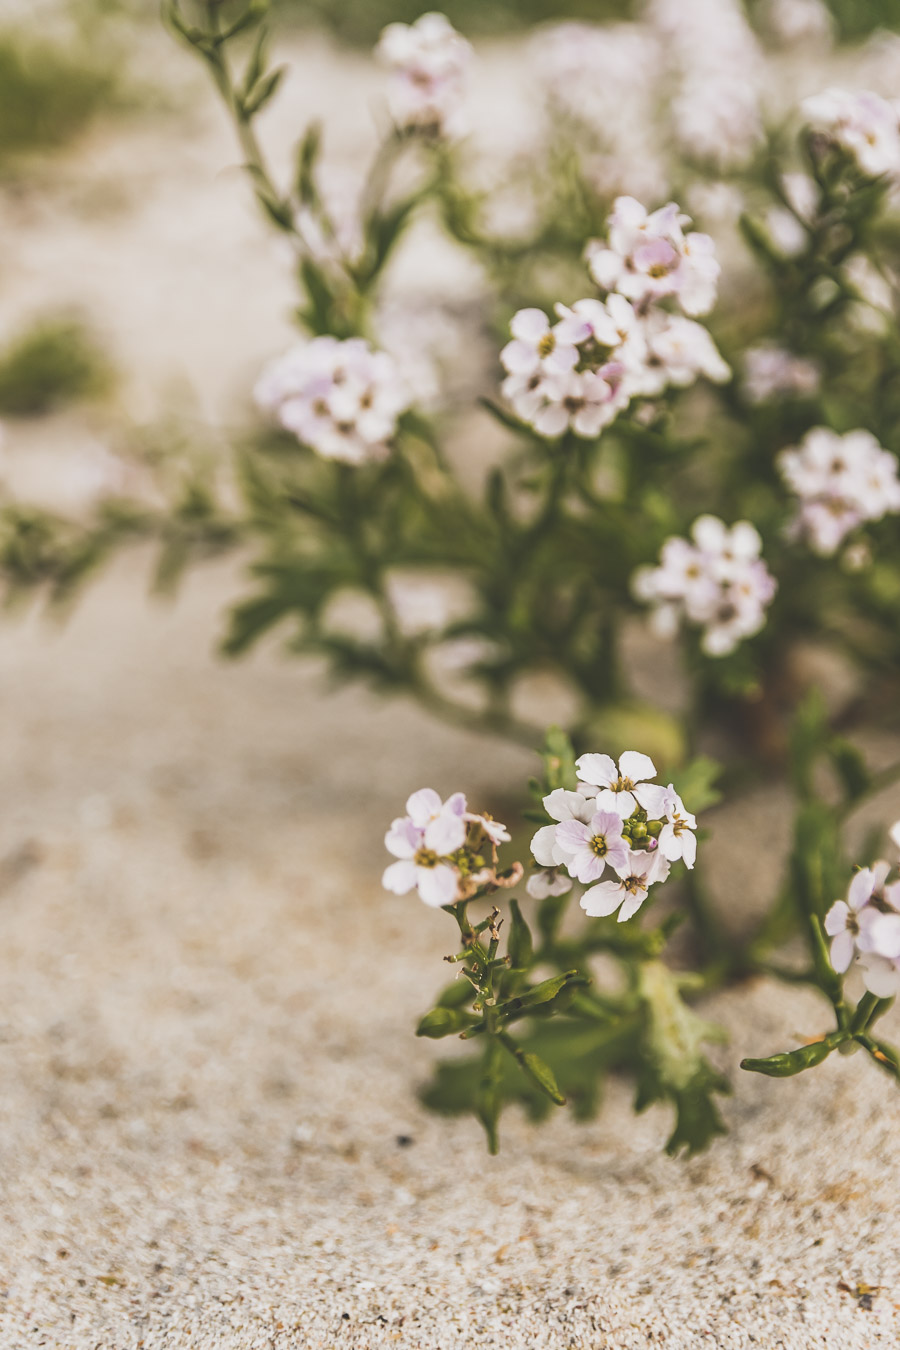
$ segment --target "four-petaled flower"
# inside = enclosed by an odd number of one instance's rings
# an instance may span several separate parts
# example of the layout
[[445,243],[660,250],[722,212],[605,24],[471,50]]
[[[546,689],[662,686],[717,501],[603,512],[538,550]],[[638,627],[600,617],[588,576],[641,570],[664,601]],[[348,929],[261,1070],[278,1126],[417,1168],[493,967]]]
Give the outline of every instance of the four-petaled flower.
[[581,896],[580,905],[590,917],[608,916],[618,910],[618,922],[626,921],[638,911],[646,898],[651,885],[667,878],[670,868],[669,862],[657,848],[653,853],[629,850],[626,862],[618,871],[617,879],[605,881],[591,887]]
[[600,810],[592,815],[588,823],[573,819],[562,822],[556,829],[556,838],[559,845],[568,855],[566,865],[571,875],[584,884],[596,882],[602,875],[607,865],[614,869],[626,866],[630,850],[622,838],[623,820],[617,812]]
[[623,820],[631,816],[639,804],[651,816],[659,815],[668,789],[645,781],[656,775],[656,769],[650,757],[635,751],[626,751],[621,756],[618,764],[608,755],[591,753],[582,755],[575,763],[581,780],[598,787],[596,802],[598,809],[615,811]]
[[458,894],[460,875],[458,868],[449,857],[464,845],[466,837],[466,799],[462,793],[453,794],[445,803],[433,789],[425,788],[412,794],[406,804],[408,816],[395,819],[385,838],[385,846],[398,860],[385,870],[382,881],[386,889],[401,895],[415,888],[426,905],[437,908],[454,903]]

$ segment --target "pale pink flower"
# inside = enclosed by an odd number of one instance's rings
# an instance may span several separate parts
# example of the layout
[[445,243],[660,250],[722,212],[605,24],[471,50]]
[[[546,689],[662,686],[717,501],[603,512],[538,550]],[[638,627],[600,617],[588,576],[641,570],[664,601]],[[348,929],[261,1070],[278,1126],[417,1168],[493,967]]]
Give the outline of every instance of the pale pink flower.
[[570,875],[585,884],[596,882],[602,875],[607,865],[614,869],[624,866],[628,861],[629,849],[622,837],[623,821],[621,816],[613,811],[599,810],[593,814],[588,824],[574,819],[561,822],[556,828],[556,840],[569,856],[566,863]]
[[578,351],[560,324],[552,328],[545,313],[537,308],[527,308],[516,312],[510,323],[512,339],[501,351],[499,359],[508,373],[517,376],[531,376],[538,372],[548,375],[564,375],[573,370],[578,361]]
[[651,885],[665,880],[669,874],[670,864],[658,849],[651,852],[628,850],[628,857],[625,864],[617,869],[618,879],[600,882],[584,892],[579,903],[590,917],[608,916],[618,910],[618,921],[622,922],[631,918],[639,909],[646,898]]
[[842,436],[828,428],[818,427],[810,430],[798,446],[782,451],[776,460],[786,482],[799,499],[799,508],[791,528],[792,534],[803,537],[814,551],[825,556],[833,554],[851,531],[865,522],[900,512],[900,468],[896,456],[883,449],[871,433],[862,429],[849,432]]
[[781,398],[801,398],[813,396],[819,389],[821,374],[818,364],[810,359],[797,356],[785,349],[772,344],[764,344],[746,351],[744,361],[745,370],[744,389],[750,402],[758,404]]
[[624,196],[616,199],[608,223],[608,242],[594,240],[587,245],[586,256],[591,275],[601,290],[619,293],[640,306],[668,296],[674,296],[688,315],[707,313],[714,303],[720,266],[715,258],[714,244],[709,236],[694,232],[685,235],[683,227],[689,220],[673,202],[650,214],[635,198]]
[[391,865],[383,873],[383,886],[400,896],[416,888],[425,904],[437,908],[454,903],[458,896],[460,873],[450,856],[464,845],[466,837],[466,799],[462,793],[453,794],[445,803],[433,789],[426,788],[412,794],[406,803],[407,816],[395,820],[385,837],[386,848],[399,860]]
[[390,111],[399,128],[423,131],[446,137],[458,136],[462,130],[462,110],[466,89],[466,77],[472,54],[472,47],[452,26],[442,13],[423,14],[414,24],[392,23],[383,30],[376,53],[391,70],[388,98]]
[[833,88],[804,100],[802,107],[804,116],[811,125],[828,133],[833,140],[853,156],[863,173],[875,177],[885,175],[900,176],[900,132],[897,109],[890,103],[871,91],[851,91]]

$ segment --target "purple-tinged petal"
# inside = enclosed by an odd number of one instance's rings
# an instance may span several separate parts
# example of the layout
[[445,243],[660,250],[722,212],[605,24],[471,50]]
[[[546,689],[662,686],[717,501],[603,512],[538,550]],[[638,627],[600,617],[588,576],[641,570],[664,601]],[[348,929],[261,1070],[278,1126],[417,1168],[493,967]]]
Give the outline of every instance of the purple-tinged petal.
[[878,998],[887,998],[895,996],[900,990],[900,970],[895,963],[877,955],[869,954],[860,963],[863,970],[863,978],[867,989]]
[[837,973],[842,974],[849,968],[854,956],[855,946],[852,934],[845,930],[837,935],[832,942],[830,950],[830,958],[832,966]]
[[858,910],[870,900],[875,886],[875,874],[871,869],[863,868],[856,874],[851,882],[848,892],[848,903],[852,909]]
[[398,858],[405,859],[411,858],[421,844],[422,832],[408,817],[401,817],[394,820],[389,831],[385,835],[385,846],[389,852]]
[[592,836],[589,827],[581,821],[573,820],[564,820],[556,826],[556,842],[571,853],[582,848]]
[[861,950],[874,953],[892,960],[900,957],[900,914],[885,914],[874,912],[869,921],[862,926],[859,938],[859,945]]
[[617,811],[597,810],[589,822],[590,834],[603,836],[609,842],[622,837],[623,819]]
[[625,867],[629,861],[630,851],[628,846],[622,839],[608,843],[608,850],[604,861],[611,867],[618,872],[619,868]]
[[577,879],[584,884],[590,884],[598,881],[603,874],[607,861],[589,849],[583,849],[573,860],[573,866],[576,872]]
[[825,917],[823,926],[827,935],[832,937],[846,930],[850,909],[846,902],[838,899],[830,908]]

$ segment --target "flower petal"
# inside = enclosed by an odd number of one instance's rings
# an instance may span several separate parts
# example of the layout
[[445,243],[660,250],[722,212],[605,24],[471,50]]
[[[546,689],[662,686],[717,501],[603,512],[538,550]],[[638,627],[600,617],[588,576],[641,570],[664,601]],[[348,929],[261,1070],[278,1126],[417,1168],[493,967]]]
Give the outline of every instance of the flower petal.
[[618,776],[615,763],[611,757],[605,754],[589,753],[580,756],[576,761],[576,768],[581,779],[593,785],[607,787],[616,780]]
[[543,805],[554,820],[561,822],[570,819],[584,819],[585,814],[586,800],[580,793],[560,788],[555,790],[543,798]]
[[621,885],[615,882],[606,881],[592,887],[581,895],[579,903],[584,912],[592,917],[608,916],[614,912],[622,902],[625,892]]
[[465,822],[457,815],[447,812],[446,807],[439,816],[429,822],[425,830],[424,841],[426,847],[441,856],[452,853],[464,845],[466,834]]
[[655,777],[657,771],[653,762],[647,755],[634,751],[626,751],[619,757],[619,769],[622,776],[630,778],[634,782],[638,782]]
[[573,820],[566,820],[555,826],[556,836],[556,842],[565,849],[571,852],[582,849],[591,837],[590,828],[581,821]]
[[432,868],[417,867],[417,883],[420,897],[427,906],[438,908],[453,903],[457,897],[458,875],[455,869],[445,864]]
[[647,891],[639,891],[635,894],[629,894],[620,909],[617,917],[619,922],[624,922],[631,918],[639,910],[647,895]]
[[531,851],[536,860],[544,868],[554,867],[556,860],[553,850],[556,839],[556,825],[548,825],[539,829],[532,838],[531,845]]
[[871,899],[875,884],[875,874],[871,869],[863,868],[856,874],[851,882],[848,892],[848,903],[852,909],[858,910]]
[[538,342],[542,336],[548,332],[550,327],[549,320],[543,311],[534,307],[530,307],[518,311],[513,317],[510,323],[510,331],[514,337],[524,342],[534,344]]
[[895,963],[876,955],[867,955],[861,962],[864,982],[868,990],[878,998],[894,997],[900,990],[900,970]]
[[650,819],[661,819],[665,814],[668,790],[660,785],[649,783],[641,782],[636,785],[633,794],[640,806],[646,811]]
[[441,811],[442,803],[440,796],[434,789],[424,788],[412,794],[407,800],[406,809],[409,816],[415,825],[424,828],[432,817]]
[[406,894],[416,886],[417,880],[417,867],[411,860],[402,860],[389,865],[383,875],[382,884],[385,889],[399,895]]
[[406,859],[412,858],[421,841],[421,830],[413,824],[409,817],[402,817],[394,820],[389,831],[385,835],[385,848],[397,858]]
[[844,931],[847,926],[847,921],[850,911],[846,901],[838,900],[830,908],[825,917],[823,926],[827,935],[832,937]]
[[835,937],[830,947],[830,958],[832,966],[837,973],[842,974],[849,968],[853,958],[855,946],[852,934],[845,929]]

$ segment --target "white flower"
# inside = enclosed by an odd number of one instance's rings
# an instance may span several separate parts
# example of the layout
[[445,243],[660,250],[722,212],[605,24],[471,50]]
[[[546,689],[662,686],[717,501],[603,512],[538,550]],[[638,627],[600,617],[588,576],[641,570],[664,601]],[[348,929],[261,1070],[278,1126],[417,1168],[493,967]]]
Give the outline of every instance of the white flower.
[[437,13],[423,14],[414,24],[391,23],[383,32],[375,52],[392,71],[388,93],[389,105],[394,121],[402,129],[417,129],[446,137],[457,136],[462,130],[462,106],[464,101],[466,76],[472,53],[471,46],[452,26],[444,15]]
[[566,895],[572,888],[572,879],[564,870],[557,868],[540,868],[531,874],[526,883],[527,893],[534,899],[541,900],[554,896]]
[[400,896],[415,888],[426,905],[437,908],[454,903],[458,895],[460,875],[458,869],[449,857],[464,845],[466,837],[466,800],[462,793],[453,794],[445,803],[434,790],[426,788],[412,794],[406,804],[407,816],[395,820],[385,837],[385,846],[399,861],[390,865],[383,874],[383,886]]
[[803,114],[811,125],[827,132],[834,141],[853,156],[862,172],[873,177],[883,175],[898,176],[900,172],[900,130],[897,110],[892,104],[871,91],[849,91],[833,87],[818,95],[805,99],[802,105]]
[[782,451],[777,462],[783,478],[800,500],[792,532],[804,538],[815,551],[823,555],[833,554],[850,532],[860,524],[900,512],[900,481],[897,457],[882,448],[872,434],[862,429],[842,435],[820,426],[809,431],[799,446]]
[[517,312],[509,323],[513,339],[501,351],[499,359],[508,373],[517,376],[531,376],[539,372],[545,375],[563,375],[573,370],[578,361],[578,351],[569,339],[560,335],[561,324],[552,328],[544,312],[536,308],[527,308]]
[[663,545],[659,568],[639,568],[631,582],[636,597],[655,605],[655,617],[663,616],[663,633],[672,633],[680,617],[703,628],[701,644],[707,655],[718,657],[731,653],[742,640],[758,632],[765,623],[766,608],[774,596],[776,584],[760,556],[761,542],[758,532],[749,522],[739,522],[729,529],[720,519],[708,515],[697,518],[691,530],[692,541],[673,536]]
[[673,785],[669,784],[666,793],[664,807],[666,822],[658,836],[658,848],[663,857],[672,862],[682,858],[689,870],[693,868],[696,858],[697,844],[694,832],[696,828],[696,817],[686,809],[680,797],[675,791]]
[[878,997],[891,997],[900,990],[900,881],[886,885],[891,864],[880,860],[868,868],[859,869],[850,884],[846,899],[835,902],[824,919],[825,933],[831,938],[830,961],[836,972],[845,974],[856,957],[862,970],[866,988]]
[[388,443],[395,433],[398,417],[409,405],[409,393],[394,361],[386,352],[373,351],[365,340],[356,338],[342,341],[330,336],[320,336],[296,345],[265,370],[256,387],[255,396],[260,407],[276,415],[283,426],[322,457],[357,464],[384,459],[388,453]]
[[665,800],[666,788],[646,781],[656,775],[656,769],[650,757],[635,751],[626,751],[620,757],[618,766],[609,755],[592,753],[582,755],[576,762],[576,767],[582,780],[597,787],[596,810],[615,812],[624,820],[631,816],[638,806],[646,810],[650,817],[658,816]]
[[709,236],[695,232],[685,235],[683,227],[689,220],[673,201],[651,214],[635,198],[624,196],[616,199],[608,223],[608,241],[591,240],[585,252],[591,275],[602,290],[619,293],[636,304],[644,304],[673,295],[688,315],[705,314],[714,304],[720,266],[715,258],[714,244]]
[[603,881],[584,892],[579,903],[588,915],[593,917],[609,915],[618,910],[618,921],[623,922],[632,917],[642,905],[652,884],[666,880],[671,865],[658,849],[653,852],[629,850],[629,856],[624,866],[616,869],[618,876],[617,881]]
[[667,386],[688,387],[701,375],[715,383],[726,383],[731,377],[731,370],[718,351],[707,329],[695,321],[660,310],[648,314],[643,327],[647,356],[644,367],[632,368],[626,376],[626,385],[631,393],[656,398]]

